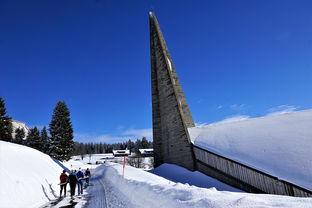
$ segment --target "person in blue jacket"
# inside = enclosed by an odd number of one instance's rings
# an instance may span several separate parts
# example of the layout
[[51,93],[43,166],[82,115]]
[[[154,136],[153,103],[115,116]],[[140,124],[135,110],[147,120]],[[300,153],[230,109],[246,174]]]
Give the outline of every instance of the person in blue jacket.
[[78,173],[77,171],[78,184],[77,182],[78,186],[78,195],[83,194],[83,183],[84,175],[82,171],[81,172],[81,168],[80,167]]

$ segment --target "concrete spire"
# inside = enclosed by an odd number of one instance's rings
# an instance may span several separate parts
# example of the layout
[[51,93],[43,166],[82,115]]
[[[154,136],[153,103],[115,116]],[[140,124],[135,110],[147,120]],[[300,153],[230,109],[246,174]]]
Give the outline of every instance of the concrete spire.
[[163,163],[174,163],[194,171],[194,156],[192,146],[187,128],[195,126],[188,106],[185,98],[174,66],[154,12],[149,12],[150,28],[150,48],[151,58],[152,92],[153,122],[154,154],[155,166],[158,166]]

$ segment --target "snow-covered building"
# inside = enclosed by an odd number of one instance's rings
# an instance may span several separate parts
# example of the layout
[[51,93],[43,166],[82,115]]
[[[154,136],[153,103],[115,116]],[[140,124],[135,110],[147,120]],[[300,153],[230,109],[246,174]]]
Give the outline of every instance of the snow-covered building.
[[152,100],[154,163],[156,167],[164,163],[176,164],[192,171],[198,170],[223,182],[249,192],[275,194],[306,197],[312,197],[312,110],[296,112],[280,115],[274,115],[228,123],[224,122],[195,128],[194,122],[180,84],[173,62],[155,15],[152,11],[150,15],[151,76],[152,88]]
[[130,155],[130,150],[113,150],[113,153],[114,157],[121,157]]
[[139,152],[142,157],[152,157],[154,155],[154,151],[151,147],[150,149],[139,149]]
[[189,128],[189,131],[194,147],[196,158],[200,163],[207,164],[216,168],[233,177],[241,177],[248,178],[253,185],[265,189],[268,185],[261,183],[253,173],[249,177],[242,171],[239,173],[234,173],[233,169],[227,167],[225,159],[223,165],[217,164],[213,162],[214,156],[229,158],[237,164],[244,166],[250,167],[249,174],[254,169],[259,172],[275,177],[280,181],[285,181],[312,191],[312,176],[311,178],[312,169],[312,110],[304,110],[295,112],[256,118],[252,118],[238,121],[217,123],[204,126]]

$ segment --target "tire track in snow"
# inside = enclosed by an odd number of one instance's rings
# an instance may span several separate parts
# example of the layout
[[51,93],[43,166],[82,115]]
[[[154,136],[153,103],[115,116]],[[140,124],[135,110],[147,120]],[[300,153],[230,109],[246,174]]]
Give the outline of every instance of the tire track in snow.
[[87,202],[84,207],[85,208],[95,208],[93,207],[100,208],[133,208],[138,207],[133,205],[130,199],[129,199],[123,194],[115,188],[113,184],[109,181],[109,176],[107,176],[107,167],[103,168],[95,169],[93,175],[94,175],[91,179],[94,185],[88,188]]

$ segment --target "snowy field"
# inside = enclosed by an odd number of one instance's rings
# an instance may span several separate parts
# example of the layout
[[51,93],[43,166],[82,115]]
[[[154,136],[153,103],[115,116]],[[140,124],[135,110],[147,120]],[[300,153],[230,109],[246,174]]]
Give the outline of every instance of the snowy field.
[[269,174],[298,185],[307,189],[312,190],[312,110],[305,110],[277,115],[273,115],[264,117],[254,118],[231,122],[222,122],[209,125],[190,128],[189,131],[194,144],[210,151],[255,168]]
[[90,168],[92,176],[90,182],[90,186],[85,189],[84,194],[80,197],[76,196],[72,199],[68,197],[57,200],[59,196],[59,176],[64,167],[57,161],[53,160],[48,156],[34,149],[19,145],[0,141],[0,162],[1,166],[0,177],[6,180],[1,180],[0,201],[0,208],[62,208],[66,207],[75,208],[104,208],[108,207],[115,208],[119,207],[132,208],[148,207],[151,208],[162,208],[205,207],[209,208],[224,207],[285,207],[312,208],[312,198],[297,198],[285,196],[253,194],[244,193],[198,172],[191,172],[175,165],[165,164],[155,169],[148,171],[128,166],[125,167],[124,178],[122,175],[122,165],[112,162],[107,161],[103,164],[93,165],[106,155],[96,155],[91,157],[91,161],[87,156],[83,161],[76,157],[65,163],[68,169]]

